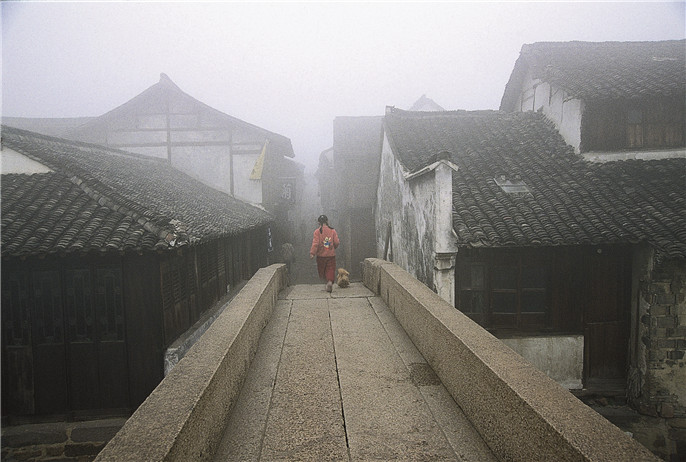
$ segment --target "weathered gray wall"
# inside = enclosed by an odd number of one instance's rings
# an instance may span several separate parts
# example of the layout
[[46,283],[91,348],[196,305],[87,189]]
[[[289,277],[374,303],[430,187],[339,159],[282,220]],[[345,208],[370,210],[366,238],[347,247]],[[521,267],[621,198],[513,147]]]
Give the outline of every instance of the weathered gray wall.
[[8,148],[3,147],[0,153],[0,166],[2,174],[24,174],[45,173],[53,171],[44,165]]
[[429,173],[409,183],[405,180],[402,167],[395,158],[386,137],[384,137],[377,194],[376,224],[377,240],[377,256],[383,257],[389,221],[392,226],[392,241],[393,261],[429,287],[433,287],[433,248],[435,240],[434,231],[434,219],[435,215],[434,202],[434,173]]
[[581,119],[584,106],[582,101],[578,99],[568,99],[567,92],[555,86],[551,91],[550,84],[541,82],[538,78],[533,80],[529,72],[523,83],[519,98],[516,104],[521,111],[542,111],[555,125],[567,143],[574,147],[576,153],[580,153],[581,133]]
[[537,336],[529,337],[519,336],[512,338],[501,338],[502,342],[507,345],[551,378],[567,389],[581,389],[583,376],[584,341],[583,335],[552,335],[548,336]]

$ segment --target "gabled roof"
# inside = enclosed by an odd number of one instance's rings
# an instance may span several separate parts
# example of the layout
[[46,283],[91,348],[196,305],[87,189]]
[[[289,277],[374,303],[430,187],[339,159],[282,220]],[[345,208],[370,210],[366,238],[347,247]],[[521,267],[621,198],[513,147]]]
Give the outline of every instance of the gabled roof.
[[393,108],[386,116],[384,121],[389,142],[396,157],[408,172],[416,172],[447,153],[458,169],[453,175],[453,224],[459,247],[470,248],[623,244],[647,241],[664,256],[686,258],[686,159],[670,159],[651,161],[633,160],[600,164],[587,162],[573,152],[553,126],[541,113],[506,113],[495,111],[453,111],[441,113],[404,112]]
[[104,114],[88,121],[64,136],[70,139],[82,139],[81,134],[87,134],[98,127],[143,108],[143,112],[152,107],[159,107],[159,112],[163,112],[168,101],[176,99],[189,106],[198,106],[218,117],[222,122],[229,125],[254,131],[270,141],[274,148],[278,146],[280,153],[288,157],[295,157],[290,139],[286,137],[228,115],[201,102],[181,90],[166,74],[162,73],[159,82],[153,85],[127,102]]
[[570,161],[578,159],[551,125],[544,122],[539,116],[523,113],[508,113],[490,110],[476,111],[412,112],[389,107],[384,118],[384,125],[389,142],[396,156],[408,173],[413,173],[434,162],[441,153],[448,152],[459,157],[477,152],[509,153],[514,156],[513,146],[518,149],[525,145],[529,147],[534,139],[537,144],[543,142],[548,152],[553,156],[562,156]]
[[444,111],[445,109],[439,105],[433,100],[425,95],[423,95],[408,109],[411,111]]
[[74,142],[2,126],[2,145],[49,167],[54,172],[34,175],[16,174],[2,175],[2,256],[14,256],[93,251],[124,251],[165,250],[188,244],[194,245],[221,237],[239,234],[271,222],[273,217],[262,209],[238,200],[205,185],[172,167],[167,162],[96,145]]
[[582,99],[622,99],[661,96],[683,96],[686,89],[686,40],[642,42],[541,42],[524,45],[516,62],[503,96],[500,108],[504,110],[513,110],[526,75],[530,72],[532,77],[564,89],[570,97]]

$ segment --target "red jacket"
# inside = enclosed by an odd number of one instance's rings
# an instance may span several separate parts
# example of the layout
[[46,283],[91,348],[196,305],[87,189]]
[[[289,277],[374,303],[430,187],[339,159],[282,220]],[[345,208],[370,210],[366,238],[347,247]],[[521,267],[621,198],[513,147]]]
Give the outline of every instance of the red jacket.
[[310,255],[315,255],[321,257],[328,257],[335,256],[335,249],[339,246],[340,242],[336,231],[324,224],[321,228],[318,228],[314,230],[312,243],[310,251]]

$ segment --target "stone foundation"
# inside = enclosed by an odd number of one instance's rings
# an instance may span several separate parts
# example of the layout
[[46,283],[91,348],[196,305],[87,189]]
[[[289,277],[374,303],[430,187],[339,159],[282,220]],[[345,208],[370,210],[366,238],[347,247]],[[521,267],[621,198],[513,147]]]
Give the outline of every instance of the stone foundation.
[[126,418],[116,418],[77,422],[65,422],[32,424],[3,427],[2,432],[2,460],[6,462],[17,461],[47,461],[52,460],[81,462],[92,461],[102,449],[113,437],[125,423]]

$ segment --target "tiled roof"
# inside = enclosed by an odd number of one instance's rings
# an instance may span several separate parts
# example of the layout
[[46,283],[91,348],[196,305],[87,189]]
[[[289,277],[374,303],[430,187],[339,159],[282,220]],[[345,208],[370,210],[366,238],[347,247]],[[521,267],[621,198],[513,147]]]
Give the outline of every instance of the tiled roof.
[[533,77],[562,88],[572,97],[582,99],[619,99],[683,95],[686,90],[686,40],[648,42],[540,42],[523,46],[504,93],[500,109],[512,111],[528,70]]
[[260,127],[224,113],[194,98],[179,88],[166,74],[162,73],[158,82],[130,100],[100,116],[92,118],[74,129],[61,135],[65,138],[84,141],[90,141],[90,132],[99,130],[120,118],[126,118],[139,111],[143,113],[149,112],[153,108],[159,108],[160,113],[165,110],[170,101],[188,111],[195,107],[201,108],[217,117],[222,123],[232,127],[248,130],[270,140],[271,148],[285,157],[295,157],[290,139],[284,136]]
[[[506,113],[493,111],[422,113],[391,110],[384,119],[391,145],[397,158],[409,172],[414,172],[434,161],[440,152],[448,152],[459,170],[453,175],[453,224],[460,248],[621,244],[647,241],[664,256],[686,258],[686,159],[671,159],[648,161],[633,160],[599,164],[587,162],[573,152],[548,120],[540,113]],[[496,183],[504,180],[518,185],[523,183],[530,192],[513,194],[506,192]]]
[[2,127],[2,146],[16,151],[51,168],[54,173],[28,175],[16,174],[2,176],[2,256],[31,255],[60,252],[83,251],[163,250],[189,244],[193,245],[223,236],[234,235],[271,222],[273,218],[268,212],[204,185],[162,161],[90,144],[73,142],[16,129]]

